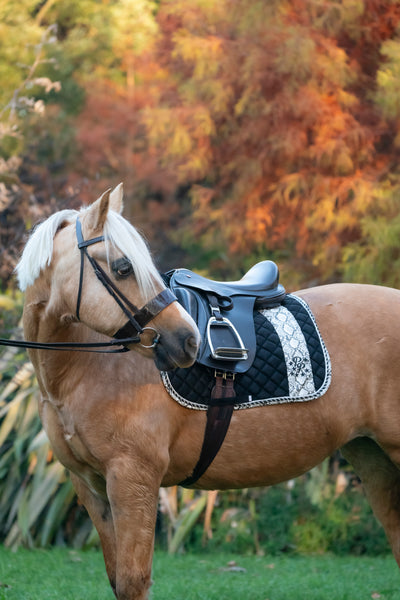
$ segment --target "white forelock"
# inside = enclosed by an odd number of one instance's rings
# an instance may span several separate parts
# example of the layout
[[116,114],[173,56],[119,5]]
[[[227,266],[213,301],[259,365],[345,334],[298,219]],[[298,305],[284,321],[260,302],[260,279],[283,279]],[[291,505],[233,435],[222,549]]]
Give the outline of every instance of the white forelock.
[[[146,244],[135,228],[119,214],[111,210],[108,213],[103,233],[105,237],[107,253],[109,257],[111,246],[117,249],[131,261],[138,284],[143,294],[147,297],[154,293],[156,282],[163,285]],[[51,216],[45,221],[36,227],[25,247],[21,259],[16,268],[18,281],[21,291],[32,285],[42,270],[51,264],[53,249],[53,242],[55,234],[63,222],[67,221],[74,222],[80,212],[73,210],[63,210]],[[80,214],[83,216],[89,208],[82,209]]]

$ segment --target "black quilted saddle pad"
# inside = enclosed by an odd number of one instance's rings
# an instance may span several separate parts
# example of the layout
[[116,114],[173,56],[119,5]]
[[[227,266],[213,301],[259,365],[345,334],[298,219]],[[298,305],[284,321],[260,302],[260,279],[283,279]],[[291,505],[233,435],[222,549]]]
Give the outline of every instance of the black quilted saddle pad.
[[[237,398],[235,408],[240,409],[281,403],[310,401],[319,397],[327,391],[331,380],[331,364],[329,355],[309,306],[301,298],[288,294],[282,304],[277,307],[256,311],[254,315],[257,348],[254,362],[247,372],[236,375],[234,385]],[[185,369],[179,368],[171,372],[162,372],[161,377],[165,387],[173,399],[185,407],[200,410],[206,410],[215,380],[213,370],[196,363],[192,367]]]

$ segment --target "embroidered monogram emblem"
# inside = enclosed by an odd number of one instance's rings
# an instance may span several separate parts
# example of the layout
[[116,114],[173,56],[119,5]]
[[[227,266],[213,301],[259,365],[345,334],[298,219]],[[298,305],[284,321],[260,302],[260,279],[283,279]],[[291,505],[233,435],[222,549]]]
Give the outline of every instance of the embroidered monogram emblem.
[[309,364],[304,357],[296,356],[289,360],[288,365],[288,369],[291,375],[298,377],[302,377],[306,378],[312,375],[311,370]]

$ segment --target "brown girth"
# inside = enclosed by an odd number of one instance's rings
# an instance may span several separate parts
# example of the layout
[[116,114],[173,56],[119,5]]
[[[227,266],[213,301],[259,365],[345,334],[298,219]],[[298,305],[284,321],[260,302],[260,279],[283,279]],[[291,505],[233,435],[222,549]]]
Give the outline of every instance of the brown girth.
[[190,487],[204,474],[216,456],[222,445],[229,427],[235,403],[234,374],[223,372],[215,372],[216,383],[211,393],[211,398],[209,406],[207,410],[207,418],[203,442],[199,458],[197,463],[191,475],[178,484],[183,487]]

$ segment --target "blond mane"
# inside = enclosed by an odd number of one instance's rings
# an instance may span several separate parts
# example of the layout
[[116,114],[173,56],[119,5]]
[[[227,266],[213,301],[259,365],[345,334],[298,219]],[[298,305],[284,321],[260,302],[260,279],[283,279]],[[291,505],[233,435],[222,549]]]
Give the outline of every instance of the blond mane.
[[53,242],[55,234],[63,222],[75,220],[78,214],[76,210],[63,210],[52,215],[47,219],[36,227],[30,237],[25,247],[20,260],[16,267],[17,278],[20,289],[24,291],[35,282],[41,271],[51,264],[53,249]]
[[[103,232],[106,242],[107,256],[111,247],[118,249],[123,255],[131,261],[138,284],[144,295],[149,296],[156,290],[156,283],[163,285],[159,274],[152,260],[150,253],[144,240],[133,226],[119,214],[111,210],[109,210]],[[82,209],[80,214],[77,210],[63,210],[51,216],[35,228],[26,245],[16,269],[19,288],[24,291],[33,284],[42,271],[51,264],[53,253],[53,245],[54,237],[62,223],[69,222],[75,222],[79,214],[83,216],[90,207]]]

